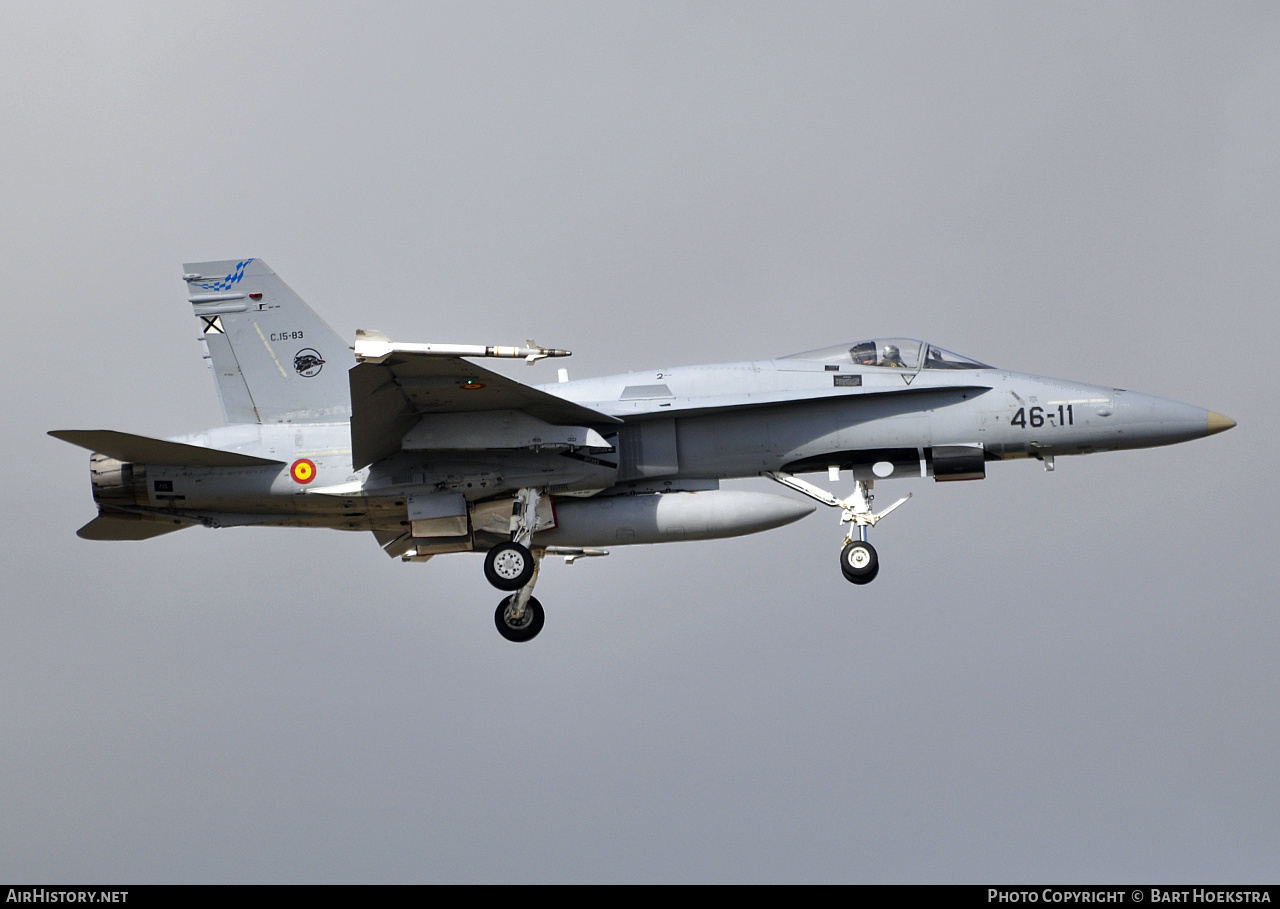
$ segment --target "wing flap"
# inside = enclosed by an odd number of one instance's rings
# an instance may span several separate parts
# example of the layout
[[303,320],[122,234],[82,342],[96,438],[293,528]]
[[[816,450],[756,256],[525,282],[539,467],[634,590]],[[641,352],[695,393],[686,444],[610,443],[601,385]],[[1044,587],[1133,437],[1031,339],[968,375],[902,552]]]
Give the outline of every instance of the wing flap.
[[373,534],[379,545],[391,558],[399,558],[415,548],[414,541],[409,532],[397,530],[374,530]]
[[121,461],[146,464],[191,467],[235,467],[279,465],[283,462],[233,452],[190,445],[110,430],[61,430],[48,432],[50,436]]

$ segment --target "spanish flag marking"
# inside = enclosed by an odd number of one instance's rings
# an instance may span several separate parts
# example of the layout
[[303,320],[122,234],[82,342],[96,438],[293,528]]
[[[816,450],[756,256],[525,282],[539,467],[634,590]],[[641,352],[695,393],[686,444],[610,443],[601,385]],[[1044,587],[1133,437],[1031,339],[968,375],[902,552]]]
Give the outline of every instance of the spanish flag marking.
[[297,483],[305,485],[313,481],[316,475],[316,467],[313,461],[306,459],[298,459],[291,466],[290,471],[292,478]]

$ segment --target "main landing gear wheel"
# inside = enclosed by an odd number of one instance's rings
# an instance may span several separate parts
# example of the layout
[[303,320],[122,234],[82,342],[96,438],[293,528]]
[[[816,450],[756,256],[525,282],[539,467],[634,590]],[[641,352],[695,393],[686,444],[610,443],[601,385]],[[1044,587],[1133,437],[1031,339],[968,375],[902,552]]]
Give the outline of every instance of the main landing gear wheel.
[[523,616],[518,620],[513,620],[511,616],[517,595],[512,593],[499,604],[495,613],[495,622],[498,632],[507,640],[514,642],[522,642],[532,640],[543,628],[545,617],[543,608],[537,599],[530,596],[526,604]]
[[879,569],[878,556],[872,544],[858,540],[847,542],[841,552],[840,561],[842,573],[847,580],[855,584],[867,584],[877,576]]
[[526,585],[532,577],[535,569],[535,561],[529,549],[519,543],[511,542],[502,542],[492,548],[486,556],[484,566],[485,576],[494,587],[504,591],[515,591]]

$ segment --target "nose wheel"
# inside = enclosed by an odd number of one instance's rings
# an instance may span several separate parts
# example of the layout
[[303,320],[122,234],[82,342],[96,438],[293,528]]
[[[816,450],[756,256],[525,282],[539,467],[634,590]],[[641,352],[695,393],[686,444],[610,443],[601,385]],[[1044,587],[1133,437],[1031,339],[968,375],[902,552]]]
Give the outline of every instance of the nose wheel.
[[841,570],[845,578],[852,583],[860,585],[869,583],[877,576],[879,569],[878,556],[875,549],[870,543],[859,540],[855,541],[847,541],[842,549],[840,557]]
[[[823,489],[791,475],[780,472],[767,472],[766,476],[825,505],[841,509],[841,524],[850,524],[840,556],[841,571],[848,582],[860,585],[869,584],[879,573],[878,556],[875,549],[866,539],[868,529],[908,500],[910,493],[877,514],[871,510],[873,481],[855,480],[854,492],[846,499],[839,499]],[[832,467],[829,474],[833,480],[838,479],[838,468]]]

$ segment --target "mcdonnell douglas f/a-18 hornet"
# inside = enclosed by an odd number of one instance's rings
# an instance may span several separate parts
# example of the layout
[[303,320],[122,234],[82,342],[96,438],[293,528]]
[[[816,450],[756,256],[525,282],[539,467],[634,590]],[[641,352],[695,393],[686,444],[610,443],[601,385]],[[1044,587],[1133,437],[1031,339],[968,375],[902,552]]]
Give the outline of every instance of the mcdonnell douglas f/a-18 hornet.
[[[785,495],[719,489],[723,479],[764,476],[840,513],[845,532],[838,565],[849,582],[866,585],[878,575],[879,561],[867,532],[907,499],[873,510],[875,481],[931,475],[936,481],[982,480],[988,462],[1033,458],[1052,471],[1056,457],[1171,444],[1222,432],[1236,423],[1217,413],[1147,394],[1005,371],[919,340],[879,337],[767,360],[680,367],[573,381],[528,386],[471,362],[490,356],[537,360],[570,355],[529,341],[522,347],[395,342],[377,331],[359,331],[349,348],[260,258],[185,265],[183,274],[228,425],[198,434],[160,439],[107,430],[56,430],[50,435],[90,450],[91,489],[100,514],[77,532],[89,540],[142,540],[194,525],[314,527],[369,531],[390,557],[422,562],[442,553],[483,552],[486,579],[507,594],[495,611],[496,628],[509,641],[528,641],[544,627],[544,608],[532,594],[543,557],[580,558],[607,554],[603,546],[724,538],[777,528],[809,515],[817,506]],[[852,493],[842,499],[796,476],[814,471],[851,479]]]

